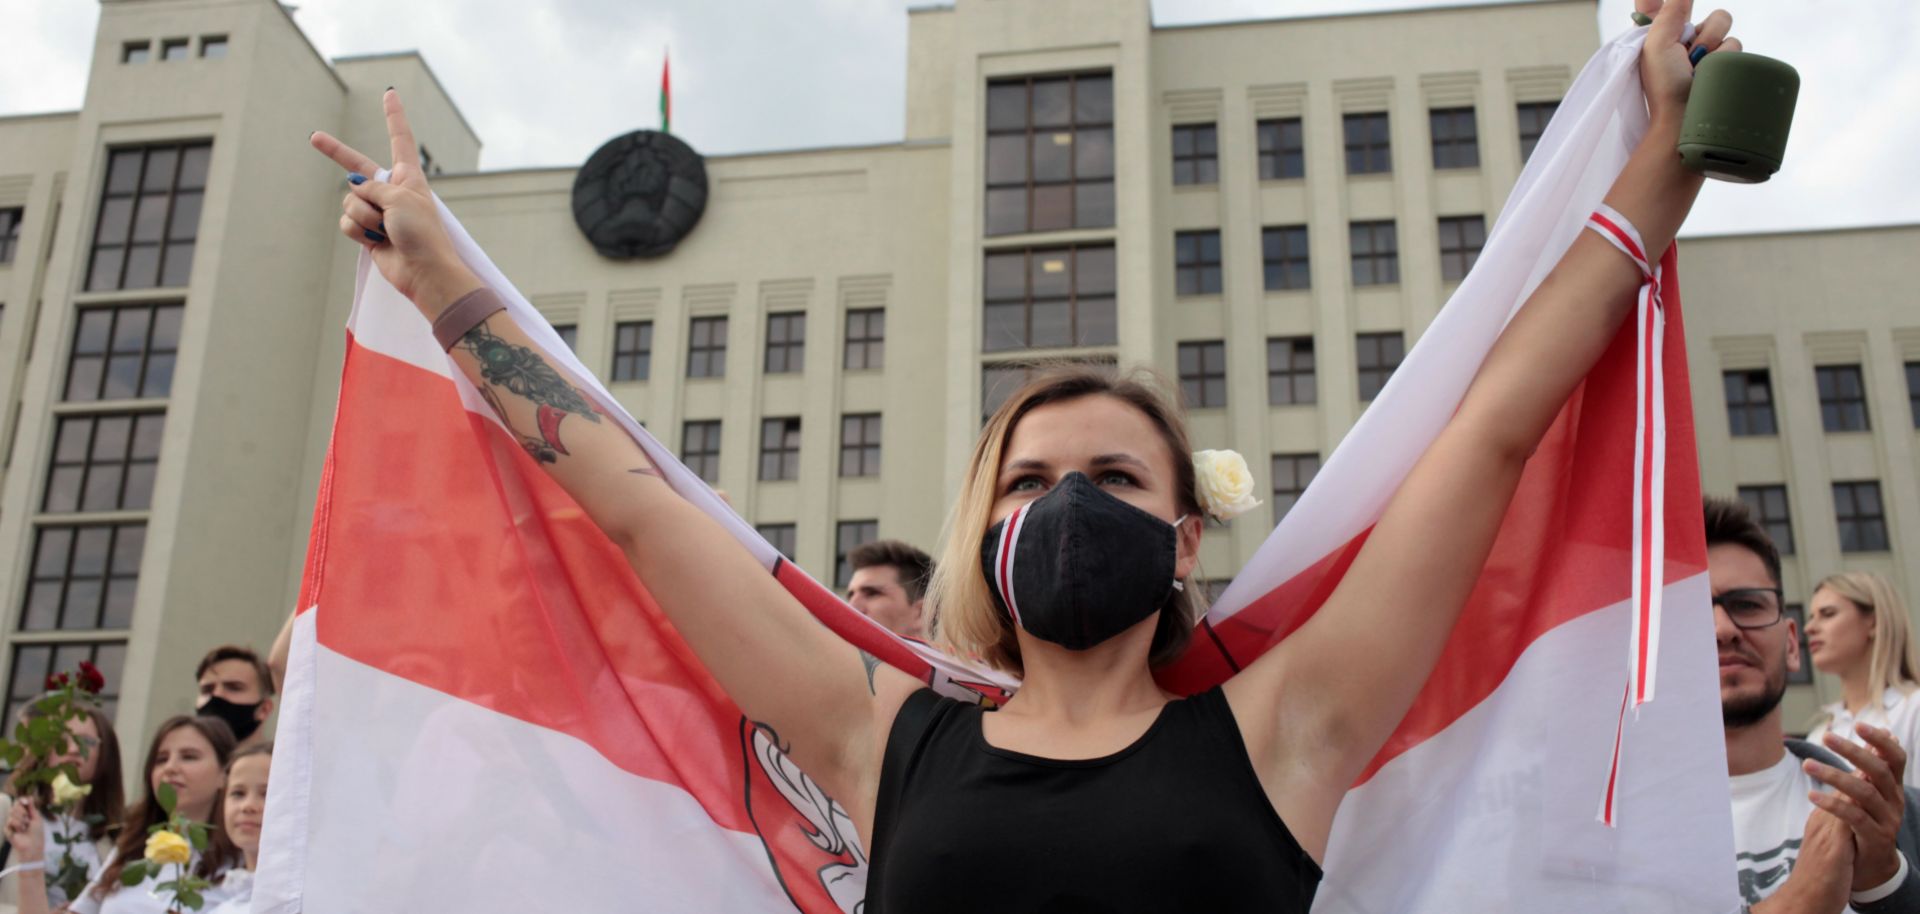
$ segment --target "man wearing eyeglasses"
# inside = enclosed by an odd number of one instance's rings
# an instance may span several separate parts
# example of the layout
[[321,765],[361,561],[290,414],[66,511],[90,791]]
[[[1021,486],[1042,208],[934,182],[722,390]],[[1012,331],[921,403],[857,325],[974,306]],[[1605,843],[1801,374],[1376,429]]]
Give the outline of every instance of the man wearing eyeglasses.
[[1708,498],[1705,505],[1706,532],[1740,889],[1753,914],[1920,912],[1920,807],[1900,783],[1907,752],[1884,730],[1862,726],[1865,748],[1830,734],[1824,747],[1785,737],[1780,707],[1789,671],[1798,671],[1800,660],[1798,625],[1784,615],[1778,550],[1741,501]]

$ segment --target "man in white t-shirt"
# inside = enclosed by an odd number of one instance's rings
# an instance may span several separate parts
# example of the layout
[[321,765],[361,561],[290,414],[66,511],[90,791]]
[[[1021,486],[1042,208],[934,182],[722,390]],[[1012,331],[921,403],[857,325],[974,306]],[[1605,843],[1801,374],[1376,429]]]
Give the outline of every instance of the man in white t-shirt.
[[1831,735],[1824,747],[1785,738],[1779,706],[1789,671],[1800,668],[1798,625],[1784,616],[1777,549],[1741,502],[1708,498],[1705,513],[1726,746],[1731,786],[1737,868],[1741,892],[1753,914],[1920,913],[1920,868],[1910,862],[1920,850],[1920,817],[1897,772],[1905,770],[1905,752],[1884,730],[1865,729],[1866,748]]

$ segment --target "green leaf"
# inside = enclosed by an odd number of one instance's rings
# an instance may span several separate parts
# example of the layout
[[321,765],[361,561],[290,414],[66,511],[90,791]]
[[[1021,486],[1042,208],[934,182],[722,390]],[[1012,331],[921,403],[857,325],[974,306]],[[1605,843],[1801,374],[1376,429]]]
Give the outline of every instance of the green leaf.
[[193,910],[198,910],[204,905],[204,898],[199,892],[189,889],[181,889],[177,895],[177,901]]
[[177,793],[171,784],[161,783],[155,792],[156,798],[164,810],[171,816],[175,810],[178,800]]
[[147,879],[148,872],[148,863],[143,860],[130,863],[123,869],[120,879],[123,886],[130,887],[138,885]]
[[190,843],[196,851],[206,851],[208,844],[208,829],[206,825],[199,823],[190,823],[187,830]]

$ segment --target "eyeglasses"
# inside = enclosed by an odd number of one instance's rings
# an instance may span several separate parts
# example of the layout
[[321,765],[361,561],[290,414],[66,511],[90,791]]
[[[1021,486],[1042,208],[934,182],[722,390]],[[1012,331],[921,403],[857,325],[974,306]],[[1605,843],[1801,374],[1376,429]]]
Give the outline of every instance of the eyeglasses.
[[1777,624],[1783,617],[1783,591],[1779,588],[1743,588],[1725,591],[1712,597],[1712,604],[1722,608],[1736,627],[1745,630],[1761,629]]

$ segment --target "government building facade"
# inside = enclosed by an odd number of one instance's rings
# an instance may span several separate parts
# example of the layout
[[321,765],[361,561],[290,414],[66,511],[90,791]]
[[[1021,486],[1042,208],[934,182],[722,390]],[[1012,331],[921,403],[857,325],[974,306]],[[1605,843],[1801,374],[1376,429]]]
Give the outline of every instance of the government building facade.
[[[330,426],[358,248],[336,232],[341,174],[305,144],[316,127],[369,151],[386,148],[378,95],[394,85],[406,100],[438,194],[617,397],[801,566],[831,582],[852,545],[879,536],[934,546],[982,417],[1039,362],[1063,359],[1157,370],[1184,392],[1196,447],[1235,448],[1250,459],[1266,505],[1206,534],[1201,575],[1221,584],[1254,552],[1470,269],[1507,193],[1571,80],[1599,43],[1593,0],[1562,0],[1183,27],[1154,26],[1146,0],[968,0],[909,12],[905,136],[892,144],[707,157],[705,211],[669,254],[626,259],[599,255],[575,221],[575,167],[478,171],[480,138],[417,54],[325,60],[271,0],[104,0],[82,109],[0,118],[0,667],[9,710],[37,692],[44,674],[90,658],[106,671],[122,738],[138,741],[161,717],[189,708],[194,662],[221,640],[267,645],[296,599],[315,492]],[[1788,601],[1804,604],[1812,581],[1841,568],[1877,570],[1920,597],[1920,311],[1904,275],[1920,226],[1684,239],[1682,272],[1703,480],[1708,491],[1747,497],[1786,547]],[[1788,706],[1795,725],[1838,686],[1805,679]]]

